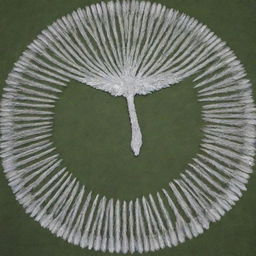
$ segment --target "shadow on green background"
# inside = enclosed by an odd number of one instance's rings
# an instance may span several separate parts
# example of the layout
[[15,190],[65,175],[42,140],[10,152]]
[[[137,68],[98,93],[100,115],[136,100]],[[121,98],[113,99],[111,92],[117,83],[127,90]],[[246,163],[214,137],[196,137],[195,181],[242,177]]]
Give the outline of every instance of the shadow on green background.
[[[117,198],[130,199],[155,191],[164,186],[184,169],[189,160],[197,153],[200,140],[200,107],[196,102],[196,97],[189,80],[182,84],[156,92],[152,95],[136,97],[135,102],[143,135],[143,146],[139,157],[135,159],[130,149],[130,126],[125,99],[113,97],[107,94],[83,85],[72,83],[64,92],[56,108],[54,138],[57,148],[68,167],[87,187],[95,192]],[[253,84],[256,82],[255,67],[256,50],[255,46],[256,34],[256,1],[252,0],[178,0],[164,1],[159,2],[184,12],[206,24],[231,47],[244,65]],[[0,54],[1,88],[14,63],[28,44],[35,38],[38,33],[57,18],[95,1],[67,0],[21,0],[0,0]],[[146,255],[201,256],[245,256],[256,255],[256,208],[254,197],[256,190],[255,174],[253,174],[248,186],[248,190],[237,206],[218,223],[212,224],[210,230],[197,238],[180,245],[176,248],[167,249]],[[25,214],[24,210],[16,201],[1,171],[0,178],[0,256],[34,256],[47,255],[51,256],[108,255],[73,246],[54,236]]]

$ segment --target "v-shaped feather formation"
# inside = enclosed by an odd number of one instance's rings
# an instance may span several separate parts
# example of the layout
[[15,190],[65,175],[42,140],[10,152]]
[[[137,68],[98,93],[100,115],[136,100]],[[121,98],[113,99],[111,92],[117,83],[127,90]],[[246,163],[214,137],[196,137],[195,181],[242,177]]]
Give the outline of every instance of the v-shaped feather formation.
[[[167,247],[171,247],[197,236],[209,228],[209,224],[218,220],[232,207],[246,189],[246,185],[254,163],[255,149],[255,109],[251,86],[244,69],[232,51],[210,30],[195,19],[159,4],[141,1],[129,0],[96,4],[76,11],[71,14],[59,19],[41,33],[26,49],[7,78],[1,105],[1,155],[5,174],[16,197],[30,215],[44,227],[71,243],[96,250],[127,253],[154,251]],[[135,155],[139,154],[142,143],[142,136],[134,104],[134,96],[144,95],[179,82],[191,76],[195,77],[192,85],[198,93],[198,100],[202,103],[203,135],[200,152],[187,166],[185,171],[158,192],[128,201],[122,201],[95,194],[78,181],[63,164],[51,139],[55,105],[63,89],[72,81],[77,81],[118,96],[126,97],[132,129],[131,147]]]

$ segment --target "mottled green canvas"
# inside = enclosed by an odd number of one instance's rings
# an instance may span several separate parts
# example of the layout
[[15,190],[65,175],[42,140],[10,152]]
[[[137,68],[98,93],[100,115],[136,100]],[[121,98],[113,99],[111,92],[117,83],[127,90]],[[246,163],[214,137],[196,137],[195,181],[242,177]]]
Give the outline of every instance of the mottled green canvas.
[[[138,96],[135,100],[138,116],[143,134],[143,146],[139,157],[135,158],[130,149],[130,127],[125,98],[113,97],[106,93],[77,83],[69,86],[62,95],[57,105],[54,127],[54,141],[66,165],[87,188],[106,196],[127,200],[156,191],[183,171],[188,161],[198,152],[201,135],[200,105],[196,100],[196,95],[189,80],[147,96]],[[256,39],[256,0],[174,0],[156,1],[194,17],[206,25],[231,47],[243,64],[254,87],[256,83],[255,67],[256,51],[255,45]],[[76,9],[98,1],[64,0],[21,0],[0,0],[0,67],[1,91],[5,80],[13,65],[27,45],[45,28],[58,18]],[[248,183],[248,190],[234,208],[202,235],[174,248],[166,249],[147,255],[182,255],[209,256],[213,255],[224,256],[248,256],[256,254],[256,209],[254,196],[256,191],[255,173]],[[0,177],[0,256],[45,255],[53,256],[104,255],[102,253],[79,248],[56,237],[43,228],[25,213],[23,209],[16,201],[1,170]]]

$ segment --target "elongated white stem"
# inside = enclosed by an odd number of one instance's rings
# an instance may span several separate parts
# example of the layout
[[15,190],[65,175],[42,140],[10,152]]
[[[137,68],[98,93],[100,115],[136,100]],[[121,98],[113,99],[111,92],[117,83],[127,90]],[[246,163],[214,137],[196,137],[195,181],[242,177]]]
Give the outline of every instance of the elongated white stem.
[[140,129],[140,127],[138,121],[135,107],[134,102],[134,95],[128,95],[127,98],[128,108],[130,119],[132,131],[131,147],[133,151],[135,156],[139,155],[140,150],[142,143],[142,135]]

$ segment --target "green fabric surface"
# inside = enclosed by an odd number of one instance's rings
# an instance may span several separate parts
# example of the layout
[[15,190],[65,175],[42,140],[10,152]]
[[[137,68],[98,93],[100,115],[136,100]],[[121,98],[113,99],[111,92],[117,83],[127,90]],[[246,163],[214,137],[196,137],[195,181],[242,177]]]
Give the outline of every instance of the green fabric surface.
[[[186,81],[146,96],[136,96],[135,103],[143,136],[143,144],[140,156],[134,157],[130,147],[131,131],[125,98],[115,97],[85,85],[72,83],[64,91],[56,107],[53,139],[67,167],[89,189],[106,196],[128,200],[158,191],[181,173],[190,159],[198,153],[201,136],[200,104],[196,102],[196,93],[192,88],[191,78]],[[244,65],[254,88],[256,82],[255,62],[256,56],[256,0],[156,0],[158,2],[194,17],[206,25],[229,45]],[[78,8],[97,2],[85,0],[0,0],[0,75],[1,91],[4,86],[4,82],[14,63],[29,43],[45,28],[58,18]],[[255,202],[256,182],[254,173],[248,183],[248,190],[234,208],[217,223],[211,224],[210,229],[198,237],[172,248],[162,250],[146,255],[201,256],[245,256],[256,255],[256,206]],[[57,238],[29,217],[15,199],[1,169],[0,176],[0,256],[38,256],[45,255],[53,256],[106,255],[110,254],[82,249]]]

